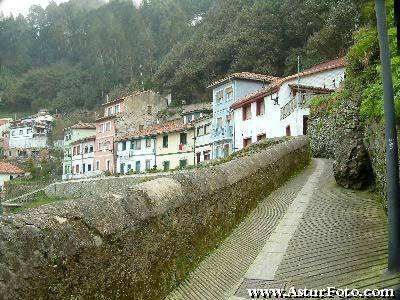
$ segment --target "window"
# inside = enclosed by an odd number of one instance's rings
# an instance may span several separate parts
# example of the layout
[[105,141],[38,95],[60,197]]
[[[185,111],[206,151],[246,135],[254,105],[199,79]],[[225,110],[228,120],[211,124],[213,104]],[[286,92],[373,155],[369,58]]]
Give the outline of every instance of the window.
[[207,161],[211,159],[211,151],[207,150],[209,151],[204,151],[203,153],[204,157],[204,161]]
[[76,165],[75,168],[75,173],[79,173],[79,165]]
[[94,146],[93,145],[89,145],[89,153],[92,153],[93,151]]
[[139,131],[142,131],[144,129],[144,125],[140,124],[142,125],[139,125]]
[[181,168],[181,169],[186,167],[187,165],[187,159],[183,159],[185,160],[180,160],[179,163],[179,168]]
[[223,90],[219,91],[216,93],[216,99],[218,103],[223,101]]
[[99,129],[99,133],[103,133],[104,131],[104,124],[100,124]]
[[193,116],[194,115],[190,114],[188,115],[187,116],[187,123],[191,122],[193,120]]
[[85,146],[84,149],[84,153],[87,154],[89,150],[88,146]]
[[146,138],[146,143],[145,141],[146,147],[147,148],[151,147],[151,139],[150,138]]
[[68,166],[65,166],[64,170],[64,174],[68,174]]
[[108,159],[106,164],[107,168],[107,171],[111,171],[111,161],[109,160]]
[[151,160],[146,160],[145,163],[145,170],[148,171],[151,169]]
[[111,122],[107,122],[106,125],[105,129],[106,127],[106,131],[110,131],[111,129]]
[[126,164],[122,163],[120,165],[120,173],[123,174],[124,174],[125,165]]
[[246,138],[244,139],[243,140],[243,147],[246,147],[251,144],[252,140],[251,138]]
[[152,106],[147,106],[147,114],[151,114],[152,112]]
[[291,136],[291,130],[290,125],[286,127],[286,136]]
[[140,173],[141,167],[141,162],[140,161],[136,161],[135,166],[135,171],[136,173]]
[[243,113],[242,117],[243,121],[247,120],[251,118],[251,105],[245,105],[247,106],[243,106],[242,111],[242,115]]
[[187,143],[187,133],[180,133],[180,144],[186,145]]
[[112,107],[108,107],[107,110],[107,116],[111,116],[112,114]]
[[32,133],[32,129],[30,128],[27,129],[27,134],[28,134]]
[[163,148],[167,148],[168,146],[168,135],[164,135],[163,138]]
[[206,124],[204,127],[204,133],[205,135],[210,133],[210,124]]
[[200,136],[203,134],[204,130],[203,131],[203,126],[199,126],[201,127],[197,127],[196,132],[198,133],[195,135]]
[[77,155],[81,154],[80,150],[80,146],[79,144],[76,148],[76,153]]
[[120,106],[118,103],[117,106],[116,104],[114,108],[115,114],[118,114],[120,111]]
[[232,99],[233,97],[233,89],[232,87],[228,87],[228,89],[227,87],[225,91],[226,95],[227,100],[228,99]]
[[83,164],[82,173],[85,173],[86,171],[86,164]]
[[74,145],[73,150],[73,154],[75,157],[76,153],[76,147]]
[[99,170],[100,168],[100,161],[96,161],[96,170]]
[[22,135],[23,135],[23,130],[21,130],[23,129],[19,130],[19,134]]
[[218,117],[217,120],[217,129],[221,129],[222,127],[222,117]]
[[259,134],[257,137],[257,141],[260,141],[266,138],[266,134]]
[[132,165],[130,164],[127,165],[127,169],[128,173],[132,168]]
[[265,111],[265,104],[264,100],[263,100],[256,102],[256,114],[257,116],[264,115]]
[[92,171],[92,165],[90,164],[87,165],[87,170],[88,172]]
[[164,161],[163,163],[163,167],[164,171],[169,171],[170,169],[170,162],[168,161]]
[[141,150],[141,141],[140,139],[138,140],[132,140],[131,143],[131,149],[136,150]]
[[122,141],[124,142],[121,142],[122,151],[126,150],[126,141]]

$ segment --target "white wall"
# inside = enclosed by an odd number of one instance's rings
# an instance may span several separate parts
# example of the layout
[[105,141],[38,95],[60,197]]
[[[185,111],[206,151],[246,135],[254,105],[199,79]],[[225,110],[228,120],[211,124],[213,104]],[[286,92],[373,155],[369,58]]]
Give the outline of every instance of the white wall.
[[9,148],[47,148],[47,129],[45,129],[45,133],[39,134],[34,135],[35,128],[28,126],[24,126],[11,129],[10,131]]
[[150,170],[154,167],[156,163],[155,150],[155,139],[153,138],[149,139],[151,140],[150,147],[146,147],[146,138],[138,139],[136,140],[140,141],[141,146],[140,150],[131,149],[132,141],[126,141],[126,150],[122,150],[122,142],[118,142],[117,151],[117,159],[116,172],[121,174],[121,164],[124,164],[123,169],[123,173],[127,173],[131,169],[136,170],[136,166],[139,161],[140,163],[140,172],[146,172],[146,161],[150,161]]
[[[292,98],[289,84],[297,84],[297,77],[283,83],[278,92],[264,97],[265,109],[265,113],[261,116],[256,116],[256,102],[251,103],[251,119],[243,121],[242,116],[243,106],[234,110],[234,144],[235,150],[239,150],[243,148],[243,139],[251,137],[253,143],[257,141],[257,136],[265,133],[267,138],[286,136],[286,127],[290,126],[292,136],[303,135],[303,117],[309,115],[309,108],[300,108],[281,120],[281,108],[285,106]],[[300,77],[300,84],[309,86],[333,89],[337,89],[339,85],[344,79],[345,68],[338,68],[336,69]],[[278,98],[278,106],[272,99]]]

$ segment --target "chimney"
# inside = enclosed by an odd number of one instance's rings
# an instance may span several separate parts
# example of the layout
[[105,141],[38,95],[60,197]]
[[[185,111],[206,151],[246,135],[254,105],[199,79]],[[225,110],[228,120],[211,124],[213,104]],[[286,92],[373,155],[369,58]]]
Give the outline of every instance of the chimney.
[[109,101],[109,94],[106,94],[106,103],[110,102]]

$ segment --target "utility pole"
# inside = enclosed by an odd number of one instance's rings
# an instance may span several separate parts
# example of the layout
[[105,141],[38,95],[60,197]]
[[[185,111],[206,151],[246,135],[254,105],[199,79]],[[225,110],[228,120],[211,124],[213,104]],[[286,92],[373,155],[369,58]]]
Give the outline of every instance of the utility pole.
[[299,122],[298,118],[299,114],[299,107],[300,89],[300,55],[298,55],[297,60],[297,86],[296,103],[296,135],[300,134],[299,133]]
[[388,261],[388,272],[400,272],[400,199],[399,178],[398,149],[395,116],[393,84],[392,80],[389,41],[388,37],[386,15],[386,0],[375,0],[375,5],[377,21],[377,26],[379,38],[380,56],[382,67],[382,75],[384,103],[385,121],[386,143],[387,189],[388,216],[389,228]]

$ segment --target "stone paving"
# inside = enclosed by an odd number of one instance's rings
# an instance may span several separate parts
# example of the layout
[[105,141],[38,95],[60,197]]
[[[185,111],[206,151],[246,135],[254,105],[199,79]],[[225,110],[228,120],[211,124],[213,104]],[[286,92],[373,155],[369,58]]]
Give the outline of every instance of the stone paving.
[[239,225],[220,247],[210,254],[190,276],[188,280],[184,282],[165,299],[171,300],[184,299],[250,299],[247,293],[247,288],[288,288],[293,286],[299,288],[325,288],[329,286],[363,289],[368,288],[398,288],[400,284],[399,276],[386,274],[387,252],[387,223],[384,211],[372,193],[346,190],[337,186],[333,179],[331,162],[327,160],[314,159],[310,167],[297,176],[288,181],[285,185],[267,197],[247,219]]

